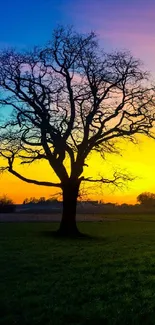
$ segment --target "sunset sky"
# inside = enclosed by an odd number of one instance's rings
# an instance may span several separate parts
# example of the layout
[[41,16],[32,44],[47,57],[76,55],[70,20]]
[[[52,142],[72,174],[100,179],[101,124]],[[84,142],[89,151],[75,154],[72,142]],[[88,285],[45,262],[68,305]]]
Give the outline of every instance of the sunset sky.
[[[28,0],[24,1],[18,0],[1,0],[0,7],[1,11],[0,28],[1,32],[0,43],[0,48],[12,47],[16,47],[20,49],[26,49],[36,45],[45,44],[50,38],[53,30],[58,24],[73,25],[78,32],[88,32],[92,30],[96,32],[100,39],[101,45],[106,51],[110,51],[114,49],[129,49],[133,55],[139,58],[144,62],[146,69],[150,71],[155,79],[155,0],[132,0],[128,1],[120,0],[80,0],[76,1],[70,0]],[[95,199],[101,199],[105,201],[135,203],[137,195],[144,191],[155,192],[155,141],[148,139],[143,136],[138,136],[139,145],[135,146],[127,141],[121,143],[122,151],[122,156],[108,156],[107,161],[102,164],[98,156],[91,157],[89,164],[91,172],[95,175],[99,170],[103,171],[105,178],[107,170],[120,167],[138,177],[132,182],[122,191],[116,189],[114,193],[111,188],[105,188],[102,192],[98,189],[90,190],[90,198]],[[8,174],[0,175],[1,186],[0,189],[0,195],[7,194],[17,203],[21,203],[25,197],[29,197],[33,196],[37,197],[44,196],[48,197],[53,193],[54,189],[27,184]],[[53,176],[49,166],[36,164],[34,166],[21,169],[22,174],[41,180],[53,180]]]

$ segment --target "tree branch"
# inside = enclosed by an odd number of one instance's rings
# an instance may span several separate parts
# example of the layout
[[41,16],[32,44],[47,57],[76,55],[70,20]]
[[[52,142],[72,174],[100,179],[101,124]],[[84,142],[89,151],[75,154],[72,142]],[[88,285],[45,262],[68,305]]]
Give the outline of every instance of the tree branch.
[[83,176],[79,179],[82,181],[87,182],[97,183],[108,184],[112,184],[116,186],[117,187],[118,187],[123,185],[123,182],[128,181],[132,181],[136,178],[132,176],[127,175],[129,174],[115,172],[112,179],[107,178],[103,178],[102,175],[100,178],[94,179],[91,177],[87,177],[87,178]]
[[29,179],[23,176],[11,168],[9,167],[6,169],[12,174],[23,181],[28,182],[26,183],[31,183],[37,185],[52,187],[57,187],[61,188],[61,183],[56,183],[44,181],[36,181],[38,180]]

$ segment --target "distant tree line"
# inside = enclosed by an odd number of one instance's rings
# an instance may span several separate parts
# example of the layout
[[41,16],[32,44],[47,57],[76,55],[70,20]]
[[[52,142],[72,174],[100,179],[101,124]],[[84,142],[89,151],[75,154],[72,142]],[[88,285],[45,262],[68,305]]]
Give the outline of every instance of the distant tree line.
[[[143,209],[150,209],[154,210],[155,206],[155,193],[147,192],[143,192],[137,196],[137,202],[138,204],[133,205],[124,203],[120,205],[119,205],[115,203],[104,203],[100,201],[97,204],[97,200],[95,206],[99,208],[104,210],[106,209],[111,210],[111,209],[116,212],[117,212],[118,209],[124,211],[124,208],[126,212],[127,212],[134,208],[138,212],[140,207],[140,209],[141,213]],[[0,213],[8,213],[15,212],[16,206],[11,198],[10,198],[6,195],[4,195],[0,197]],[[57,203],[61,201],[59,201],[55,198],[53,197],[49,198],[41,197],[39,198],[32,197],[28,198],[24,198],[23,204],[33,204],[38,205],[39,204],[45,205],[53,203]],[[93,203],[93,202],[88,200],[88,202]]]
[[48,204],[56,202],[58,202],[58,200],[54,198],[50,198],[46,199],[45,197],[41,197],[37,199],[38,198],[32,197],[28,198],[26,198],[24,199],[23,204]]

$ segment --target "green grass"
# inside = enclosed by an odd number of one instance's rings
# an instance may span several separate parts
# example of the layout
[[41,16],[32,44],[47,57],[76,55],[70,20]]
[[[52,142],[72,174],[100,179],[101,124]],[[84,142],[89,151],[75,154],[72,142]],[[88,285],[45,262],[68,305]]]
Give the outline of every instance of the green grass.
[[79,325],[105,324],[110,325],[139,324],[155,325],[155,216],[137,216],[139,221],[135,221],[135,216],[128,218],[130,216],[120,216],[121,220],[113,222],[85,223],[80,223],[79,227],[81,231],[93,236],[93,239],[58,239],[50,236],[50,231],[58,228],[56,223],[0,223],[0,325],[34,325],[39,324],[50,325]]

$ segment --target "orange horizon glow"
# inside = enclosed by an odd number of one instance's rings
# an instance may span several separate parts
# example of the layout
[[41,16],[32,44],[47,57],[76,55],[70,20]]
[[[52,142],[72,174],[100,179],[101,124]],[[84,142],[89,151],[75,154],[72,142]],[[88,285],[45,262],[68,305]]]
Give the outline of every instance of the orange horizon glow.
[[[97,177],[99,173],[105,177],[112,175],[112,171],[119,169],[137,178],[134,181],[130,182],[121,190],[116,188],[115,191],[112,186],[103,186],[101,191],[99,186],[95,183],[93,187],[91,182],[91,188],[88,188],[88,195],[82,199],[100,200],[107,202],[111,202],[120,204],[123,203],[135,204],[138,195],[143,192],[150,192],[155,193],[155,140],[147,138],[142,135],[138,137],[139,144],[135,145],[127,140],[120,141],[121,155],[107,155],[106,161],[100,158],[99,154],[93,153],[88,160],[89,167],[85,167],[84,174],[87,176]],[[1,174],[0,179],[1,185],[0,196],[7,195],[16,203],[22,203],[25,198],[35,197],[38,198],[42,196],[48,198],[56,193],[60,192],[59,188],[40,186],[29,184],[18,179],[7,172],[8,173]],[[57,178],[51,168],[47,163],[35,163],[31,166],[26,165],[23,167],[16,165],[16,169],[23,175],[30,178],[47,181],[57,181]]]

